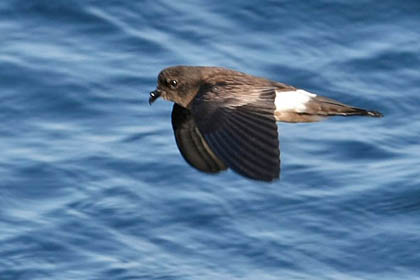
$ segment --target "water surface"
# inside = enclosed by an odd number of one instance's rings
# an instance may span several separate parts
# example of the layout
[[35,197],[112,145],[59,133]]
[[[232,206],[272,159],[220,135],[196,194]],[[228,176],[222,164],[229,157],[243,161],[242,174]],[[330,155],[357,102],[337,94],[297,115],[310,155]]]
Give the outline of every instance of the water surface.
[[[420,7],[419,1],[320,1],[316,2],[276,1],[255,2],[247,1],[144,1],[137,3],[109,1],[37,1],[7,0],[0,3],[0,119],[1,151],[0,170],[0,279],[351,279],[418,279],[420,275],[420,178],[419,123]],[[151,107],[147,104],[148,92],[154,89],[157,75],[162,68],[175,64],[223,66],[280,81],[354,105],[383,112],[386,118],[337,118],[310,124],[279,124],[282,166],[281,179],[271,184],[250,181],[230,171],[214,176],[201,173],[188,166],[177,150],[170,122],[171,104],[160,100]]]

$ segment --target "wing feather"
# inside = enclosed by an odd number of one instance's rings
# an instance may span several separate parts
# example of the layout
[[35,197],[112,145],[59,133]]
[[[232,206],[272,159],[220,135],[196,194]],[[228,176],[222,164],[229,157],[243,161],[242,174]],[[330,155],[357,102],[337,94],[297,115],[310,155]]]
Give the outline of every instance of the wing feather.
[[240,174],[252,179],[270,181],[279,177],[280,168],[279,149],[277,126],[274,117],[274,107],[275,90],[264,88],[259,89],[240,86],[224,85],[211,86],[206,85],[192,102],[191,111],[198,128],[213,152],[228,166]]
[[177,145],[184,159],[192,166],[201,171],[209,173],[216,173],[228,168],[214,153],[210,148],[198,129],[195,123],[190,111],[180,106],[175,103],[173,107],[172,116],[172,124]]

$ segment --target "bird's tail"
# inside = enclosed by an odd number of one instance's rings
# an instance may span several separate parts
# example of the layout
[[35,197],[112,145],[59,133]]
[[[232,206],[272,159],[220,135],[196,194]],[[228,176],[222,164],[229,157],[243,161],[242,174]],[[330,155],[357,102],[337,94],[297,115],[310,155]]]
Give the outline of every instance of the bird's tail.
[[308,110],[307,108],[307,113],[316,115],[321,116],[356,116],[383,117],[383,114],[377,111],[367,110],[347,105],[339,102],[332,99],[320,96],[316,96],[310,100],[309,104],[307,104]]

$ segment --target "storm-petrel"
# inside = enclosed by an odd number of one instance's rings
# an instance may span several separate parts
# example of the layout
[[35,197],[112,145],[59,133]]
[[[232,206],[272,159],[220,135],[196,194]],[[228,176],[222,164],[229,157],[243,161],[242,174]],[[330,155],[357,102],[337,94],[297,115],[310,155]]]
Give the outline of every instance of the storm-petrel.
[[280,156],[278,136],[276,121],[285,122],[316,122],[331,116],[358,116],[383,117],[381,113],[346,105],[329,98],[322,96],[278,82],[254,76],[233,70],[220,67],[182,66],[173,66],[162,70],[158,76],[157,88],[150,93],[149,103],[151,104],[159,97],[174,102],[172,114],[172,123],[177,145],[185,160],[194,167],[201,171],[209,173],[216,173],[229,168],[246,177],[257,180],[270,181],[279,178],[280,168]]

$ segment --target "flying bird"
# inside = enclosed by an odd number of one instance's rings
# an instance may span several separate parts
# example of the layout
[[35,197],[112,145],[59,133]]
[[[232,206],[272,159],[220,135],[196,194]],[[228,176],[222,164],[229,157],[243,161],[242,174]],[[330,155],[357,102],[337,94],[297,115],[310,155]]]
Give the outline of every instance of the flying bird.
[[278,82],[221,67],[189,66],[174,66],[163,69],[158,76],[156,89],[150,93],[149,102],[150,106],[159,97],[174,102],[172,114],[172,125],[177,145],[182,155],[187,162],[198,170],[209,173],[216,173],[230,168],[241,175],[254,180],[271,181],[279,178],[280,170],[280,153],[277,127],[276,122],[316,122],[331,116],[356,116],[383,117],[380,112],[367,110],[347,105],[326,97],[322,96]]

